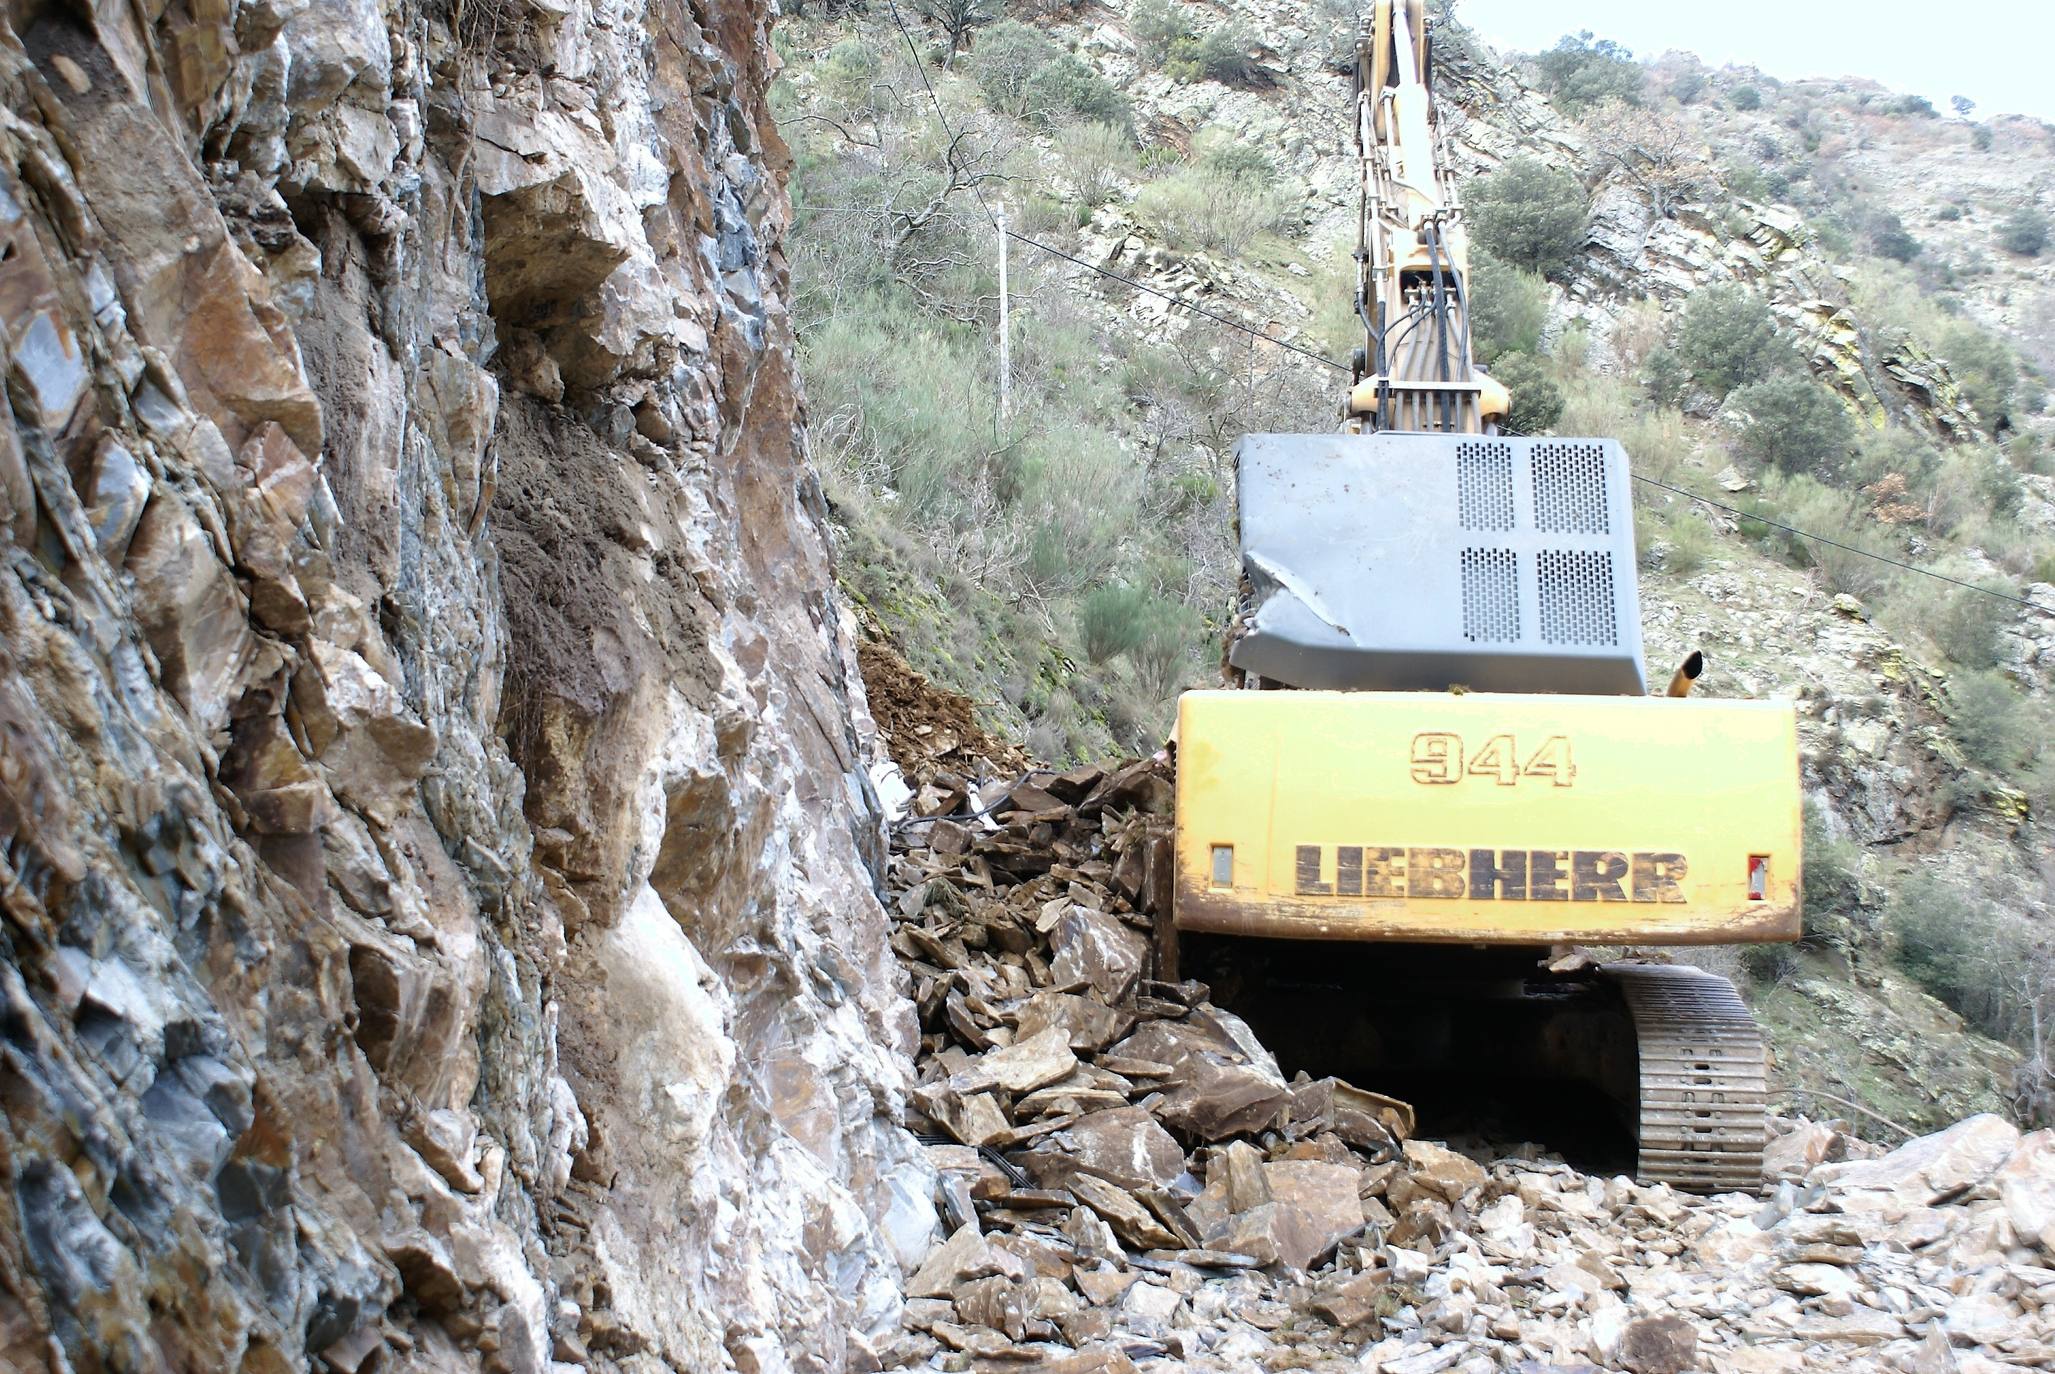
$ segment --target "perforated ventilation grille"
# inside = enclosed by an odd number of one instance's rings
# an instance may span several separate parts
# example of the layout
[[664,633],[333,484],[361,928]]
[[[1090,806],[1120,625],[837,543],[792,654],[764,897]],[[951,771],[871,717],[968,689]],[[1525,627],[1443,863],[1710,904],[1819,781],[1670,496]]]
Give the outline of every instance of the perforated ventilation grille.
[[1471,642],[1511,642],[1520,639],[1520,621],[1516,552],[1509,549],[1465,548],[1461,556],[1464,637]]
[[1613,563],[1611,553],[1574,550],[1544,550],[1536,557],[1542,639],[1551,644],[1610,645],[1618,643],[1618,618],[1614,594]]
[[1594,444],[1546,443],[1534,445],[1530,455],[1536,526],[1541,532],[1604,534],[1609,531],[1603,450]]
[[1460,523],[1462,529],[1476,531],[1511,531],[1514,527],[1513,482],[1513,458],[1510,444],[1466,442],[1457,447],[1457,471]]

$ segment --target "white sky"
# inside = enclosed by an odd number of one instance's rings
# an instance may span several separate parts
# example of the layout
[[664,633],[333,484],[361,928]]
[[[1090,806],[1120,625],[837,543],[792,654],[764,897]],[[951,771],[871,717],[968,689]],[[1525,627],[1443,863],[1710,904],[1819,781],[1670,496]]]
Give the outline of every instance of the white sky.
[[1457,16],[1501,50],[1538,51],[1583,28],[1625,45],[1639,57],[1654,57],[1671,48],[1694,52],[1710,65],[1749,64],[1778,79],[1853,76],[1871,78],[1897,91],[1923,94],[1946,116],[1949,97],[1960,93],[1978,102],[1974,117],[2013,112],[2055,120],[2055,6],[2041,0],[1778,0],[1498,0],[1458,0]]

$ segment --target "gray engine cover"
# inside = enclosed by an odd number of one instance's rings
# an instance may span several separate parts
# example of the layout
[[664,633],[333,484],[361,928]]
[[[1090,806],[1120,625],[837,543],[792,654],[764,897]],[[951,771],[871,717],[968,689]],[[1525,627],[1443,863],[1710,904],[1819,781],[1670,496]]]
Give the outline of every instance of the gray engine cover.
[[1290,686],[1313,689],[1442,690],[1457,684],[1476,691],[1645,694],[1628,461],[1617,440],[1378,433],[1365,435],[1256,434],[1244,437],[1236,449],[1242,562],[1254,594],[1252,619],[1229,655],[1235,667]]

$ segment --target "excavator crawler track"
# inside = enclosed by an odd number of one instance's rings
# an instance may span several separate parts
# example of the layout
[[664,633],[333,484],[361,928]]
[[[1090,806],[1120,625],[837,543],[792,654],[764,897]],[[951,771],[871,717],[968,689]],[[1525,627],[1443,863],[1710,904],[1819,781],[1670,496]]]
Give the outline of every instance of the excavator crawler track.
[[1691,1192],[1760,1191],[1762,1178],[1767,1088],[1766,1058],[1761,1032],[1731,982],[1688,966],[1614,965],[1604,971],[1624,996],[1635,1029],[1638,1051],[1637,1177],[1644,1183],[1660,1182]]

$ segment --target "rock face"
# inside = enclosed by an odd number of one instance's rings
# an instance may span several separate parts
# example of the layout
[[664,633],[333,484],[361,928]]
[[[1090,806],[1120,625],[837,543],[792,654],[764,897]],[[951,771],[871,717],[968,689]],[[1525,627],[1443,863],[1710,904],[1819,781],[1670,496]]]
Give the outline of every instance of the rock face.
[[900,1261],[920,1258],[934,1225],[928,1172],[897,1122],[910,1026],[862,854],[876,835],[852,724],[853,671],[832,598],[791,364],[766,4],[557,0],[451,7],[396,0],[234,0],[208,7],[17,7],[0,43],[0,303],[8,376],[0,433],[0,1116],[0,1366],[10,1369],[447,1370],[842,1368],[898,1323]]

